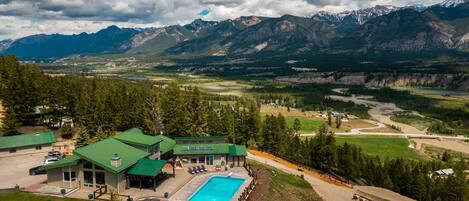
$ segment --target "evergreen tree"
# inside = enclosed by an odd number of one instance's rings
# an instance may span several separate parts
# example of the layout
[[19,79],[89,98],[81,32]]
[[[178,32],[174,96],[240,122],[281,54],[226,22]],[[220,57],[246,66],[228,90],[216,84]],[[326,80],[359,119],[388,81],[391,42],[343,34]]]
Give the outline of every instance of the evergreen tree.
[[299,119],[297,118],[295,118],[293,126],[293,129],[296,135],[299,135],[301,130],[301,123]]
[[179,136],[189,136],[190,134],[189,116],[184,103],[184,98],[181,93],[182,93],[178,85],[173,82],[168,85],[165,90],[164,95],[162,99],[163,104],[162,105],[163,123],[165,126],[165,132],[168,136],[172,137]]
[[188,105],[188,109],[191,121],[190,122],[190,134],[193,135],[200,136],[205,135],[205,134],[207,130],[207,115],[206,110],[201,93],[197,87],[193,89],[189,104]]

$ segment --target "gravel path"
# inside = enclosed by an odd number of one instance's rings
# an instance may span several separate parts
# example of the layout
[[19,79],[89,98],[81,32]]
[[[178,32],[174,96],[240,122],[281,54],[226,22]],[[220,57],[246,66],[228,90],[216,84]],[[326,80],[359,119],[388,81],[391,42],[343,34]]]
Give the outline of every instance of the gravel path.
[[320,179],[303,173],[299,171],[281,164],[275,161],[248,153],[248,158],[256,161],[262,163],[267,164],[274,167],[291,174],[299,175],[303,174],[306,181],[309,182],[314,189],[324,200],[329,201],[350,201],[353,195],[354,191],[353,189],[341,186],[337,186],[326,182]]

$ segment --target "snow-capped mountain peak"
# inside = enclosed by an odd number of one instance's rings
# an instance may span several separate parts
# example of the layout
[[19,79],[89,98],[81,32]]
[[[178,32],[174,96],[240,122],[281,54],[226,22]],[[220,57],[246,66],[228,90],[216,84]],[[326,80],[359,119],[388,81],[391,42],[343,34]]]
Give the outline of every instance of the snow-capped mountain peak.
[[313,19],[321,21],[325,21],[331,24],[335,24],[339,23],[345,19],[350,19],[354,20],[358,24],[363,24],[369,20],[379,16],[385,15],[391,12],[399,9],[400,8],[390,5],[376,5],[376,6],[369,8],[362,9],[349,11],[345,11],[338,13],[333,13],[324,11],[320,11],[314,15],[313,14]]
[[461,4],[469,2],[469,0],[446,0],[442,2],[438,5],[445,7],[455,7]]

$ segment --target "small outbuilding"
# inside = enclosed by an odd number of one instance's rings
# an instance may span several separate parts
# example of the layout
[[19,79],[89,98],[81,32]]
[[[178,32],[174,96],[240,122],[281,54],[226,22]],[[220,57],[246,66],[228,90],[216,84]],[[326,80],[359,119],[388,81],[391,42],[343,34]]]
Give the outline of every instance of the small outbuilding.
[[8,136],[0,137],[0,157],[6,156],[10,156],[27,154],[45,152],[52,151],[52,144],[56,142],[56,139],[54,133],[49,131],[50,132],[45,132],[34,134],[17,135],[13,136]]

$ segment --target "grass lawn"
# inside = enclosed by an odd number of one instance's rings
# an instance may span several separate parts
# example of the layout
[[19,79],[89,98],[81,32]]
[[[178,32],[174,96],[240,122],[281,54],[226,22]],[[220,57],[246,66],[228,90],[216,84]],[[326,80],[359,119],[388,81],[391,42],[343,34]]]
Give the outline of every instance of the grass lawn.
[[282,171],[271,166],[266,165],[255,161],[249,160],[248,162],[254,170],[258,175],[258,186],[254,190],[248,200],[250,201],[265,200],[299,201],[318,201],[322,200],[317,194],[308,182],[298,176],[286,173]]
[[83,200],[68,198],[53,197],[49,196],[38,195],[27,193],[17,192],[19,193],[0,193],[0,200],[5,201],[83,201]]
[[346,142],[349,144],[353,144],[361,147],[363,152],[372,155],[377,155],[384,160],[386,157],[393,158],[397,158],[399,157],[409,159],[420,160],[424,160],[424,158],[420,156],[407,146],[409,146],[409,141],[405,138],[382,136],[359,136],[355,137],[347,136],[336,136],[336,144],[342,145]]
[[318,129],[321,125],[327,123],[323,120],[315,120],[309,119],[302,117],[286,116],[288,117],[285,117],[287,125],[290,128],[292,128],[295,120],[297,117],[300,121],[301,125],[301,131],[304,133],[309,133],[317,131]]

